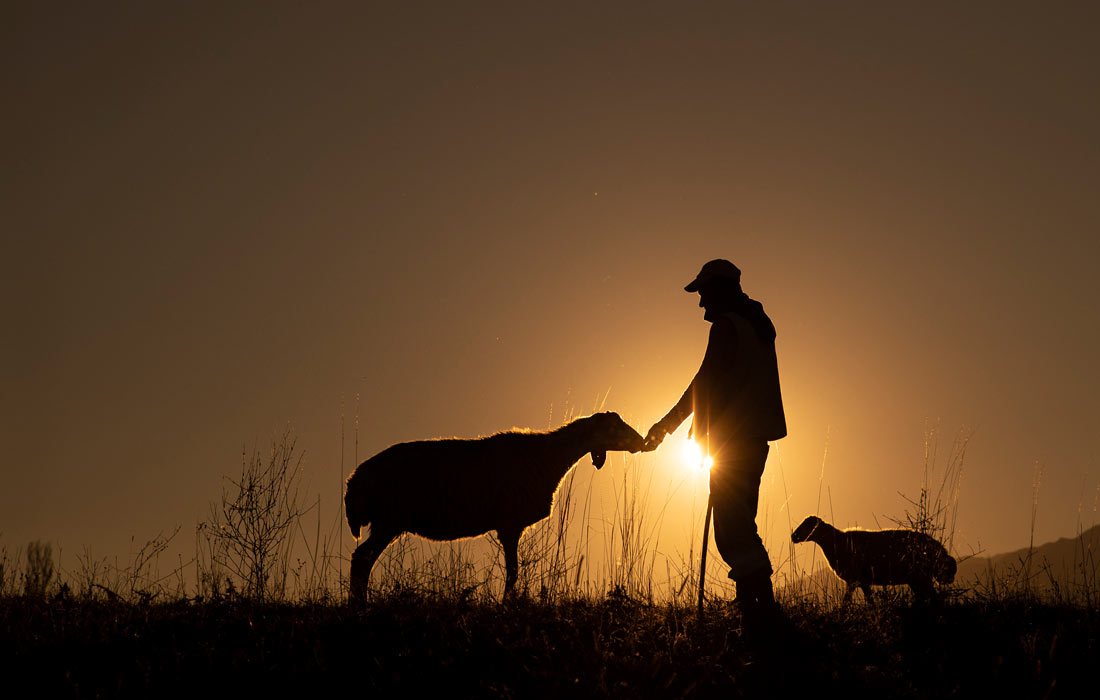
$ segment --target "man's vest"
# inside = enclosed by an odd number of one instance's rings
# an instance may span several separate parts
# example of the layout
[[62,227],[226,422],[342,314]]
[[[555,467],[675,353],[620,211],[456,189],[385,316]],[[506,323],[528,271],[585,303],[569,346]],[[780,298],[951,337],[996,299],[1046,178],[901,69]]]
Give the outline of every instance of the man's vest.
[[738,370],[738,375],[745,371],[742,388],[732,398],[734,404],[731,408],[742,424],[737,434],[770,441],[786,437],[787,431],[782,401],[776,353],[774,340],[764,340],[744,317],[734,312],[728,312],[722,316],[733,322],[737,332],[739,363],[743,368]]

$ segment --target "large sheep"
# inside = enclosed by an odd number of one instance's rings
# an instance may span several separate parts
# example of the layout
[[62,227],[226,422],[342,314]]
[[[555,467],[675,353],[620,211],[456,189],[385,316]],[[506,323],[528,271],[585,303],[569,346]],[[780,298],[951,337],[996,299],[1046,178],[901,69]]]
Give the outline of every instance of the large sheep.
[[940,542],[928,535],[911,530],[897,529],[872,531],[860,530],[839,530],[816,516],[808,516],[791,535],[792,542],[812,541],[819,545],[833,570],[847,585],[844,601],[850,600],[856,587],[860,587],[866,600],[870,601],[870,585],[878,586],[908,584],[915,597],[923,599],[929,598],[934,590],[933,580],[945,585],[953,582],[956,571],[956,563]]
[[352,554],[349,597],[354,600],[365,596],[371,569],[380,554],[396,537],[407,532],[435,540],[450,540],[478,536],[494,529],[505,553],[505,597],[512,591],[518,576],[518,542],[525,529],[550,515],[554,491],[565,474],[586,453],[591,453],[594,466],[599,469],[606,461],[606,452],[616,450],[638,452],[645,439],[615,413],[607,412],[581,418],[550,432],[510,431],[476,439],[441,439],[395,444],[362,463],[347,480],[344,510],[353,535],[358,537],[362,526],[370,524],[370,535]]

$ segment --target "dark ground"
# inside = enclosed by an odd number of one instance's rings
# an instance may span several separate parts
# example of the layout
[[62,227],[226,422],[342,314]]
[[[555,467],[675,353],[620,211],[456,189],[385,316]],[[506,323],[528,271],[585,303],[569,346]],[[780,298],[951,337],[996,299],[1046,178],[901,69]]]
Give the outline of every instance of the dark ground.
[[138,605],[62,598],[49,601],[10,597],[0,599],[0,670],[7,689],[26,688],[25,697],[143,697],[317,694],[350,690],[358,697],[390,697],[439,692],[450,698],[477,697],[532,698],[547,697],[787,697],[797,693],[843,693],[851,697],[1096,697],[1100,645],[1097,640],[1097,611],[1024,602],[957,602],[929,607],[890,602],[837,608],[805,602],[786,605],[787,622],[747,636],[737,612],[724,604],[709,609],[706,620],[699,624],[690,608],[643,604],[612,595],[601,601],[546,604],[523,600],[508,605],[395,595],[356,610],[334,605],[260,605],[240,601],[196,602]]

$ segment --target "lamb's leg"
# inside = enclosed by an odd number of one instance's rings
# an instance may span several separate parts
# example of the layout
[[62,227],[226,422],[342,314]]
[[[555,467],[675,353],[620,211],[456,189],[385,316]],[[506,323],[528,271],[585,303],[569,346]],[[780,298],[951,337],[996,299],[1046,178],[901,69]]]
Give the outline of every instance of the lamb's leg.
[[934,588],[931,579],[915,579],[908,584],[916,602],[930,602],[933,598]]
[[842,600],[842,603],[849,603],[853,596],[854,591],[858,585],[854,582],[846,582],[847,588],[846,592]]
[[366,598],[370,573],[377,559],[389,544],[400,534],[381,530],[372,524],[370,536],[356,548],[351,559],[350,583],[349,588],[349,602],[360,602]]
[[511,528],[505,528],[497,530],[497,535],[504,552],[506,576],[504,591],[504,600],[510,596],[518,579],[518,546],[521,530]]
[[869,604],[873,604],[872,593],[870,586],[866,584],[862,584],[860,587],[862,591],[865,603]]

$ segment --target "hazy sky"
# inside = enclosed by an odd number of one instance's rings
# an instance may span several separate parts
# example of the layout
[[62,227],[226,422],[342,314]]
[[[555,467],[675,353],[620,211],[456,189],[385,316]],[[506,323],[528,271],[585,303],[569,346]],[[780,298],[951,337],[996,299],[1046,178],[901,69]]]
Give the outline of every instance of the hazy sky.
[[[1042,468],[1036,540],[1050,540],[1096,522],[1100,309],[1100,91],[1094,3],[347,3],[18,3],[6,3],[0,29],[3,96],[3,482],[0,486],[0,541],[12,548],[35,538],[109,554],[204,516],[248,448],[290,424],[306,453],[307,479],[331,509],[353,461],[357,395],[360,460],[396,441],[445,435],[471,436],[519,426],[544,429],[605,402],[643,432],[679,397],[702,357],[708,327],[685,285],[708,258],[726,257],[742,268],[744,289],[764,304],[778,328],[778,352],[790,433],[769,461],[762,506],[782,527],[816,510],[825,447],[823,515],[843,526],[887,526],[920,486],[926,424],[940,424],[942,454],[959,430],[973,430],[963,476],[956,545],[991,553],[1027,545],[1036,465]],[[670,443],[635,469],[674,469]]]

